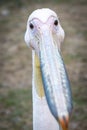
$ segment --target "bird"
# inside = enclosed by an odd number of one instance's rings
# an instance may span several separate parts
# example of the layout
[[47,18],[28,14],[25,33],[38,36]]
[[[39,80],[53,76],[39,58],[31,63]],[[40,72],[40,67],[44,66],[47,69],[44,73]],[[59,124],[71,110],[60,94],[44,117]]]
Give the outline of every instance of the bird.
[[59,18],[56,13],[52,10],[48,8],[41,8],[43,9],[38,9],[32,12],[29,16],[27,22],[26,30],[24,38],[26,43],[32,50],[32,66],[33,70],[32,75],[32,86],[33,106],[33,130],[68,130],[69,122],[71,115],[73,107],[72,98],[72,93],[70,83],[65,65],[62,57],[61,50],[61,45],[64,39],[65,35],[64,31],[60,23]]

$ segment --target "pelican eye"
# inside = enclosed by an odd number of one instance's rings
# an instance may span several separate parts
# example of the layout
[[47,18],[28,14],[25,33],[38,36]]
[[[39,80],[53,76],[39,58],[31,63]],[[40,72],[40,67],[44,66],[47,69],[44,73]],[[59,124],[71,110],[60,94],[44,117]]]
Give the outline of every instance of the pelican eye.
[[34,27],[34,26],[31,22],[29,26],[30,26],[30,29],[33,29]]
[[54,23],[55,26],[59,25],[58,24],[58,20],[55,20]]

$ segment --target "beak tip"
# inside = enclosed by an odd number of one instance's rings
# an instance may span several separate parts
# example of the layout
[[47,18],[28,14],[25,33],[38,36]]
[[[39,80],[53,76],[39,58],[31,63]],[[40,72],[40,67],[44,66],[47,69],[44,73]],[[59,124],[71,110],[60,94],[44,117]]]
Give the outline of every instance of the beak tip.
[[67,116],[63,116],[59,119],[60,125],[61,126],[63,130],[68,130],[69,117]]

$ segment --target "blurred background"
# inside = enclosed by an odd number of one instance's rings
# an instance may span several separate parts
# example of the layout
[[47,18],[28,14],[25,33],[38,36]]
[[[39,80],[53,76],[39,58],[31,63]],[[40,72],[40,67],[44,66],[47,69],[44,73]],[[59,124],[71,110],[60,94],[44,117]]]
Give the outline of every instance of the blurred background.
[[29,15],[32,11],[36,9],[45,7],[50,8],[55,11],[58,15],[61,22],[61,24],[65,31],[66,36],[65,37],[64,43],[62,46],[62,53],[68,72],[71,83],[73,96],[73,100],[74,108],[71,119],[70,124],[70,130],[87,130],[87,74],[87,20],[87,0],[0,0],[0,130],[32,130],[32,74],[32,56],[31,58],[32,51],[26,45],[24,41],[24,34],[26,29],[26,25],[27,19]]

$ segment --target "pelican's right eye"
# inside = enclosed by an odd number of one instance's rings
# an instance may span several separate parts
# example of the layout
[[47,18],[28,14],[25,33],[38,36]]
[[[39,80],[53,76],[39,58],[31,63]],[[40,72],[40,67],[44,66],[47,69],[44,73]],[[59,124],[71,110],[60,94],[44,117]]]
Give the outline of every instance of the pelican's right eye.
[[30,29],[33,29],[34,27],[34,26],[31,22],[29,26],[30,26]]

